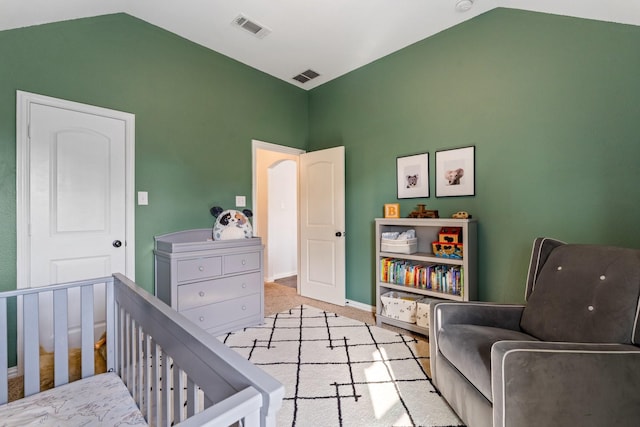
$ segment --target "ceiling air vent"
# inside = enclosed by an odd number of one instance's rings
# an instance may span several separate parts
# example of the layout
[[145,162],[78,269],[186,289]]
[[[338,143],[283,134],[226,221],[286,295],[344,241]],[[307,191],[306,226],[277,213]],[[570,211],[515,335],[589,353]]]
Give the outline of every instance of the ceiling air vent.
[[263,38],[272,31],[266,27],[251,20],[244,15],[240,15],[233,20],[232,24],[249,32],[255,36],[259,38]]
[[320,74],[314,71],[309,69],[293,77],[293,79],[299,81],[300,83],[304,83],[319,76]]

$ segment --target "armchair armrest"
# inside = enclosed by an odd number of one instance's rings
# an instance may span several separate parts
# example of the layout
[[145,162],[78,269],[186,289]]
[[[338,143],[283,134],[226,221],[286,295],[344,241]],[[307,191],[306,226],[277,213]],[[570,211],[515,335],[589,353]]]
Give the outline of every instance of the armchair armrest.
[[614,425],[619,426],[635,425],[640,418],[640,395],[637,391],[640,387],[640,349],[634,345],[543,342],[502,341],[494,344],[491,355],[492,388],[494,411],[493,426],[512,426],[570,425],[591,426]]
[[433,304],[431,318],[435,333],[445,324],[466,324],[495,327],[520,331],[520,320],[524,309],[524,305],[516,305],[481,302],[444,302],[442,303]]
[[429,339],[430,349],[430,365],[432,381],[437,385],[436,373],[439,349],[438,340],[438,332],[445,324],[468,324],[495,327],[520,331],[519,325],[521,316],[524,309],[524,305],[508,304],[502,304],[483,302],[454,302],[449,301],[439,303],[431,304],[430,311]]

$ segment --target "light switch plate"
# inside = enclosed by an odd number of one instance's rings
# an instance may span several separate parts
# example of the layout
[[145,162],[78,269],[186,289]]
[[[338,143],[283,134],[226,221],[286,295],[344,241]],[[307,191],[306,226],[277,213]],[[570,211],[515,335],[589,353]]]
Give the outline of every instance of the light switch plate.
[[244,196],[236,196],[236,202],[235,200],[236,207],[245,207],[246,205],[246,197]]
[[138,194],[138,205],[148,205],[148,192],[144,191],[140,191],[136,194]]

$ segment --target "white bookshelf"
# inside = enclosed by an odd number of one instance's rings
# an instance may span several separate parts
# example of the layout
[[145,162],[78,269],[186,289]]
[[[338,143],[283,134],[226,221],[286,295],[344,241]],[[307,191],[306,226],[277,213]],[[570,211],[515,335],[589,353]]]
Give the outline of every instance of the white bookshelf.
[[[417,325],[388,317],[381,314],[382,310],[381,295],[391,291],[402,292],[446,300],[461,301],[477,300],[477,221],[473,219],[454,219],[444,218],[440,219],[422,218],[418,219],[412,218],[380,218],[375,220],[376,232],[376,321],[379,326],[384,323],[392,325],[423,334],[428,335],[428,329]],[[464,271],[460,295],[429,289],[385,282],[381,281],[381,260],[386,258],[393,258],[415,262],[422,265],[460,265]],[[445,258],[435,256],[432,249],[432,242],[439,240],[439,234],[442,227],[461,227],[463,244],[462,259]],[[381,251],[381,236],[383,232],[405,231],[411,229],[415,229],[417,240],[417,252],[410,254]]]

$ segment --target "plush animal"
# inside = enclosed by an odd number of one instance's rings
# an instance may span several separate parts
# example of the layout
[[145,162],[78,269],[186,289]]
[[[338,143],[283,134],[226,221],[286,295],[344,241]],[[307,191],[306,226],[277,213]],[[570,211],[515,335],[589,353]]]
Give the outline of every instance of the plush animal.
[[213,227],[212,236],[214,240],[224,240],[248,238],[253,237],[253,230],[248,218],[252,217],[252,212],[248,208],[241,211],[231,209],[227,210],[217,206],[210,209],[211,214],[217,219]]

